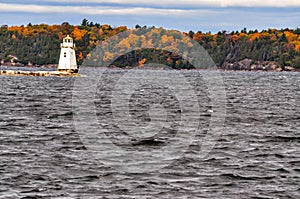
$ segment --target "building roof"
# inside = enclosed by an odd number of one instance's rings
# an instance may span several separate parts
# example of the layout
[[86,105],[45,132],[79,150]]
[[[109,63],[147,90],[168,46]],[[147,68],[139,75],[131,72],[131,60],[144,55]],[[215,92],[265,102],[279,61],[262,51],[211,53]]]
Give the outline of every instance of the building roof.
[[63,39],[74,39],[68,35]]

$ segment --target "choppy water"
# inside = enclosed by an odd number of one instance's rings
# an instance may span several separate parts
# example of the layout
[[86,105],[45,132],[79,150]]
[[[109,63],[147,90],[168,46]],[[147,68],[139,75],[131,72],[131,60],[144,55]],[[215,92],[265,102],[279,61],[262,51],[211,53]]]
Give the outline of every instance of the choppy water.
[[[162,168],[146,171],[128,172],[123,168],[117,168],[103,163],[85,142],[82,132],[78,132],[73,116],[77,109],[72,106],[73,88],[76,78],[60,77],[14,77],[0,76],[0,198],[202,198],[300,198],[300,135],[299,131],[300,111],[300,73],[276,73],[230,72],[222,73],[226,95],[226,116],[223,131],[212,151],[204,159],[199,156],[201,142],[208,131],[213,109],[208,95],[209,89],[201,77],[211,72],[181,71],[162,71],[166,79],[174,74],[182,74],[187,78],[193,90],[199,102],[199,131],[194,140],[178,159],[172,159],[170,164]],[[134,137],[136,132],[126,133],[126,116],[120,129],[120,120],[116,121],[116,117],[122,117],[115,112],[121,104],[117,101],[112,101],[114,92],[121,92],[115,87],[127,71],[119,70],[108,70],[99,78],[94,103],[98,126],[93,126],[88,131],[98,131],[105,134],[114,145],[124,150],[148,152],[172,144],[171,140],[184,130],[179,128],[186,107],[181,107],[182,103],[168,87],[157,84],[146,84],[134,90],[129,101],[129,114],[139,127],[147,126],[151,119],[166,120],[165,126],[161,128],[150,137]],[[169,157],[158,156],[153,168]],[[136,76],[147,75],[148,71],[136,71]],[[128,130],[136,128],[130,122]],[[112,103],[116,103],[116,109],[114,112]],[[91,72],[99,69],[85,69]],[[173,153],[177,153],[175,145]],[[160,105],[151,107],[155,103]],[[84,114],[78,116],[85,118]]]

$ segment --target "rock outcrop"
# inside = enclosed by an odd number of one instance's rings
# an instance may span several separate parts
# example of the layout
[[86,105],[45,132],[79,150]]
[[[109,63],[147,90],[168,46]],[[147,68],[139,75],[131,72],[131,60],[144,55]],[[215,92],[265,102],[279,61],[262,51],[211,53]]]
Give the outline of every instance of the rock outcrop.
[[282,69],[277,62],[271,61],[254,61],[250,59],[243,59],[243,60],[236,62],[232,63],[228,62],[223,63],[223,64],[221,67],[221,69],[228,70],[237,70],[256,71],[282,71]]

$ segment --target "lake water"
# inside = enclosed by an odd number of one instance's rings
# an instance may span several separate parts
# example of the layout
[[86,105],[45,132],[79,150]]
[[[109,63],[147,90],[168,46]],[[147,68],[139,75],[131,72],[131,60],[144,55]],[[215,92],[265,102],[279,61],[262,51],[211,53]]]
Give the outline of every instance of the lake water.
[[[226,99],[223,104],[215,105],[212,96],[215,91],[204,78],[215,72],[207,71],[196,71],[110,70],[87,68],[82,71],[86,76],[77,78],[61,77],[18,77],[0,76],[0,198],[229,198],[300,198],[300,77],[299,73],[243,72],[221,72],[218,77],[222,78]],[[213,133],[214,139],[206,139],[214,124],[224,127]],[[227,113],[217,120],[212,119],[218,116],[218,106],[224,106]],[[212,147],[205,156],[201,146],[206,144]],[[101,73],[94,82],[90,77],[97,73]]]

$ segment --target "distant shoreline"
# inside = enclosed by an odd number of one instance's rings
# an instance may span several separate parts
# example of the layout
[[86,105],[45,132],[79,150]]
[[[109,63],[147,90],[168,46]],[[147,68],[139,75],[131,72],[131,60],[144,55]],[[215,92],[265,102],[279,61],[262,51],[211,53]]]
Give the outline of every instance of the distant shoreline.
[[33,68],[31,67],[38,68],[57,68],[58,66],[58,64],[50,64],[40,65],[32,64],[28,65],[27,63],[27,65],[20,63],[16,63],[4,62],[6,63],[2,63],[1,62],[0,67],[4,66],[5,67],[20,67]]
[[[238,69],[222,68],[218,67],[216,70],[227,72],[237,71],[238,72],[300,72],[300,70],[291,67],[287,67],[286,70],[282,70],[281,68],[273,69],[262,69],[264,68],[256,69],[250,69],[244,68]],[[57,69],[58,64],[54,64],[36,65],[26,65],[19,63],[5,63],[0,65],[0,69],[2,69],[2,67],[6,67],[11,68],[6,70],[11,70],[14,68],[27,68],[25,69],[32,68],[38,68],[53,69]],[[123,67],[111,66],[111,67],[91,66],[81,66],[78,68],[94,68],[94,67],[106,69],[106,68],[120,70],[125,69],[123,70],[130,69],[152,69],[163,70],[166,68],[152,67],[133,67],[129,66]],[[192,70],[209,70],[207,69],[173,69],[176,70],[185,70],[183,71]]]

